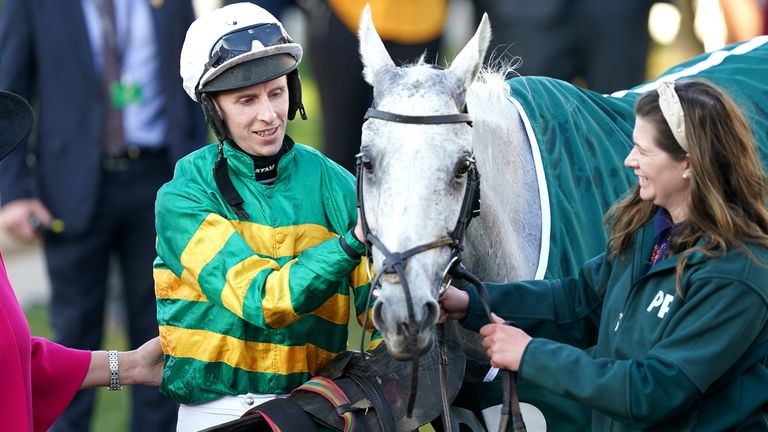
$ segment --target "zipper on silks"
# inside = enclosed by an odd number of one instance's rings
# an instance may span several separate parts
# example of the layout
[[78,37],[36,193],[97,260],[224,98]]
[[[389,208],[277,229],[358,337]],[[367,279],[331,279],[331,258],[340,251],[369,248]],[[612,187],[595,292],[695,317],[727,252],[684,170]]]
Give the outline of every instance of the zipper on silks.
[[622,321],[624,315],[622,311],[621,313],[619,313],[618,319],[615,326],[614,331],[615,334],[618,330]]

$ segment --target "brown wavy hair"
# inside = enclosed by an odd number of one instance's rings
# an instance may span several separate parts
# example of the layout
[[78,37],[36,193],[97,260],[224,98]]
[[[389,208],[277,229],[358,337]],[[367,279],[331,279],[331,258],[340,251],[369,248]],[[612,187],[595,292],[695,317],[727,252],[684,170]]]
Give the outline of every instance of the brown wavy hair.
[[[684,298],[680,285],[684,267],[690,254],[698,251],[710,257],[723,255],[731,248],[738,248],[756,262],[761,263],[746,247],[747,242],[768,247],[768,182],[760,161],[754,137],[746,119],[729,95],[712,83],[697,79],[676,82],[675,89],[683,109],[691,173],[688,203],[689,215],[674,231],[669,244],[672,251],[682,253],[676,264],[676,292]],[[619,256],[630,246],[635,232],[654,217],[657,208],[653,203],[640,199],[638,186],[606,213],[605,222],[611,224],[608,246],[609,256]],[[652,124],[656,134],[655,143],[677,162],[685,158],[686,153],[677,142],[664,118],[658,103],[659,95],[655,90],[640,96],[635,106],[635,115]]]

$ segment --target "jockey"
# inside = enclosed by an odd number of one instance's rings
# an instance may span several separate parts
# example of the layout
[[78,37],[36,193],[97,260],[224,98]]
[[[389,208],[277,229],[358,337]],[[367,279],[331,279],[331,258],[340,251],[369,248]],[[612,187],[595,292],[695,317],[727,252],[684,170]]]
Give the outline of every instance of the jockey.
[[295,142],[286,134],[287,121],[304,114],[298,68],[303,48],[293,41],[276,18],[253,3],[236,3],[201,16],[190,26],[181,53],[180,71],[187,94],[200,104],[218,141],[178,161],[173,178],[157,195],[157,258],[154,269],[159,324],[166,364],[160,392],[180,403],[178,431],[198,430],[232,420],[260,403],[290,393],[346,348],[350,303],[354,299],[359,323],[365,315],[369,283],[361,255],[365,252],[357,211],[354,177],[314,149]]

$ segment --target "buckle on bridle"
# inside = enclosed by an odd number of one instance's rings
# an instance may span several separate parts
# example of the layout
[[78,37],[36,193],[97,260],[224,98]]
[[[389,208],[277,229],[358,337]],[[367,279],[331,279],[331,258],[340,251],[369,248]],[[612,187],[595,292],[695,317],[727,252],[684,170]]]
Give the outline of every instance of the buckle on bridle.
[[[448,285],[452,282],[453,278],[452,274],[450,272],[453,267],[459,260],[459,255],[453,255],[451,259],[446,266],[439,280],[438,293],[438,299],[444,294],[447,289]],[[447,276],[449,281],[443,282],[446,278]]]

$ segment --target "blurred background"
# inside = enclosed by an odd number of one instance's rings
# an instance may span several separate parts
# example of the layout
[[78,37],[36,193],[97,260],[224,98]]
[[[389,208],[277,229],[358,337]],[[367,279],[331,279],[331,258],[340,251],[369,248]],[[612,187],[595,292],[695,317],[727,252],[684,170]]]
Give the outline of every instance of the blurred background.
[[[764,33],[765,0],[676,0],[656,3],[651,7],[647,24],[650,38],[644,74],[645,80],[651,80],[668,68],[701,53],[720,49],[728,43],[745,40]],[[53,337],[48,324],[47,306],[49,299],[49,286],[39,245],[23,245],[12,242],[5,233],[0,232],[0,250],[3,254],[11,282],[29,320],[33,335]],[[312,58],[322,58],[323,53],[307,53],[301,65],[303,96],[309,120],[291,122],[288,132],[295,140],[325,150],[323,128],[323,115],[318,86],[313,76]],[[447,0],[447,7],[437,63],[444,65],[463,46],[475,30],[476,6],[469,0]],[[127,429],[127,405],[129,401],[125,392],[107,392],[106,388],[97,395],[96,415],[93,420],[93,430],[119,432]],[[314,0],[298,0],[285,6],[279,16],[292,36],[308,51],[308,29],[311,23],[306,12],[307,4]],[[108,307],[108,322],[106,348],[116,349],[125,348],[125,337],[122,330],[122,313],[119,301],[110,301]],[[221,0],[192,0],[197,14],[221,6]],[[507,54],[515,55],[515,41],[510,41],[504,48]],[[120,287],[113,276],[112,298],[117,299]],[[358,350],[359,336],[350,337],[350,348]],[[589,86],[583,77],[575,76],[572,81],[578,85]],[[496,31],[503,23],[496,22],[492,13],[489,18]],[[517,0],[489,0],[504,3],[512,7]]]

